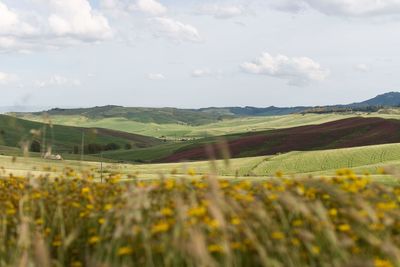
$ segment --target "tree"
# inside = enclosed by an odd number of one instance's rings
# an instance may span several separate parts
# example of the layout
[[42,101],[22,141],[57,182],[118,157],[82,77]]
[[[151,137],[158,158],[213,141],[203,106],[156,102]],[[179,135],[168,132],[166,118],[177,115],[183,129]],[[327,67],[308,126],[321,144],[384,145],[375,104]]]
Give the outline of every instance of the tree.
[[33,140],[30,146],[30,151],[33,152],[40,152],[41,150],[41,143],[39,141],[35,140]]
[[133,145],[132,147],[132,144],[128,143],[126,144],[125,145],[125,149],[128,150],[132,149]]
[[108,143],[110,144],[105,145],[104,150],[107,151],[117,150],[121,148],[120,147],[118,144],[112,143]]

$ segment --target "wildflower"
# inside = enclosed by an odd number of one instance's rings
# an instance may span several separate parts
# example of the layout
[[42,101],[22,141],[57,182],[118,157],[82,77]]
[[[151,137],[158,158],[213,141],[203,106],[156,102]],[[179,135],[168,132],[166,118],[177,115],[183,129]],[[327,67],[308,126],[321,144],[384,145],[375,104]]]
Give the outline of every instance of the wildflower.
[[284,239],[285,237],[284,233],[283,233],[279,231],[275,231],[277,232],[273,232],[271,236],[273,239],[278,240]]
[[44,224],[44,220],[42,219],[37,219],[36,221],[35,219],[35,224],[38,225],[43,225]]
[[338,212],[337,213],[337,209],[333,208],[329,210],[329,215],[333,217],[336,217]]
[[319,255],[320,253],[320,247],[314,245],[314,246],[311,247],[311,253],[314,255]]
[[294,227],[298,227],[303,225],[303,221],[299,219],[295,220],[292,222],[292,224]]
[[190,168],[187,173],[189,174],[187,175],[194,176],[196,175],[196,171],[194,169]]
[[300,246],[300,240],[296,238],[292,238],[291,241],[292,245],[296,246]]
[[52,246],[56,247],[60,247],[62,244],[61,240],[55,240],[52,242]]
[[102,225],[103,224],[105,223],[105,219],[103,218],[99,218],[98,221],[98,223]]
[[111,204],[107,204],[104,206],[104,210],[107,211],[111,210],[113,207],[113,205]]
[[129,255],[133,253],[133,249],[131,247],[125,246],[126,247],[122,247],[118,249],[117,254],[118,256],[122,256]]
[[389,261],[384,259],[376,258],[374,261],[374,266],[377,267],[393,267],[393,264]]
[[241,224],[241,222],[239,218],[235,217],[236,218],[232,218],[231,223],[233,225],[237,225]]
[[169,230],[170,226],[167,222],[160,222],[157,224],[153,225],[152,230],[151,228],[151,233],[154,234],[166,232]]
[[173,215],[173,211],[169,208],[164,208],[161,210],[161,214],[165,216],[171,216]]
[[89,187],[86,187],[82,188],[81,192],[82,194],[86,194],[90,193],[90,188]]
[[93,245],[100,242],[100,237],[98,236],[93,236],[88,239],[88,243],[91,245]]
[[203,216],[205,215],[207,211],[205,207],[201,206],[197,206],[199,207],[195,207],[188,210],[188,216],[194,217],[198,217]]
[[223,247],[221,245],[213,244],[208,246],[208,251],[212,253],[224,252],[223,251]]
[[175,185],[175,181],[171,179],[167,180],[166,180],[164,184],[165,189],[170,190],[172,190],[173,189]]
[[338,226],[338,230],[342,232],[349,232],[351,230],[351,226],[348,224],[342,224]]

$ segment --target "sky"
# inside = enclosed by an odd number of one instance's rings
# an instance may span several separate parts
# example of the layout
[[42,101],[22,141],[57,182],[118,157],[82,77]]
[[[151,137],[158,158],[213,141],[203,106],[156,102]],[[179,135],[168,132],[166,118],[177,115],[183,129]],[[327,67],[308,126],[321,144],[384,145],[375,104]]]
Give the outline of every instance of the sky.
[[0,0],[0,106],[87,107],[105,105],[194,108],[216,106],[290,106],[350,103],[367,99],[386,92],[400,90],[400,0],[183,0]]

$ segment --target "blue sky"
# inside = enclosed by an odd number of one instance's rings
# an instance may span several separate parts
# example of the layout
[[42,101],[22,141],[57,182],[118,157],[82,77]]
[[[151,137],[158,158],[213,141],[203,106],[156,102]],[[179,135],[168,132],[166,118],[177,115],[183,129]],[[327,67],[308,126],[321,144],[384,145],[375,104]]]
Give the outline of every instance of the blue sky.
[[380,93],[400,90],[400,81],[397,77],[400,66],[400,0],[239,0],[235,1],[109,0],[88,1],[84,0],[0,0],[0,89],[4,95],[0,100],[0,106],[26,105],[33,106],[88,106],[114,104],[129,106],[165,106],[188,107],[227,106],[285,106],[347,103],[366,99]]

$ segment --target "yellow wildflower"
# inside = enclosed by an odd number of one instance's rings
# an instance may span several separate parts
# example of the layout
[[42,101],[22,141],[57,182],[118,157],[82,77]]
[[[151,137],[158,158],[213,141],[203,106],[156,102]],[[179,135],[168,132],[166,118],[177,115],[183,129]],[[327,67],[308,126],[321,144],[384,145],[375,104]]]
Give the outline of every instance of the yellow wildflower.
[[153,225],[152,229],[151,230],[152,234],[163,233],[161,232],[166,232],[170,229],[170,225],[167,222],[163,221],[164,222],[160,222],[157,224]]
[[101,240],[99,236],[93,236],[89,238],[88,243],[92,245],[93,245],[100,242],[100,240]]
[[117,254],[118,256],[122,256],[129,255],[133,253],[133,249],[131,247],[125,246],[126,247],[122,247],[118,249]]

